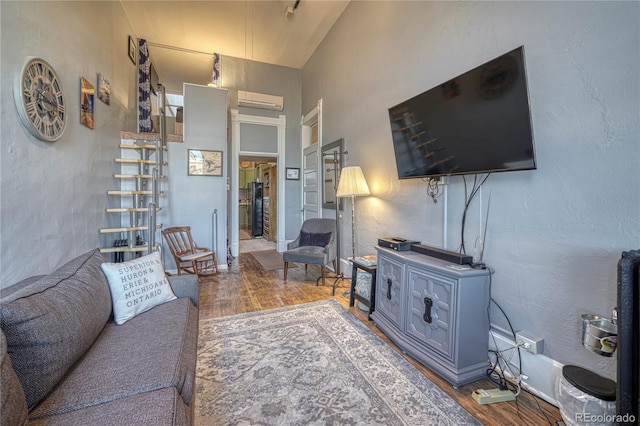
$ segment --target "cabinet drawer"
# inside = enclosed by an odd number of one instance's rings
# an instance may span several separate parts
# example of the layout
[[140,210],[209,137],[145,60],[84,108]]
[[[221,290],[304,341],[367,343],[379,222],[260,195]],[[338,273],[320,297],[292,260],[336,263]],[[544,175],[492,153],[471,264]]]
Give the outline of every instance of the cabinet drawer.
[[446,359],[453,361],[455,350],[455,320],[456,316],[455,307],[457,281],[421,270],[409,267],[407,283],[408,301],[407,335],[427,346]]
[[382,313],[398,327],[402,328],[403,324],[402,319],[402,313],[403,311],[401,294],[404,269],[404,265],[397,261],[384,256],[379,256],[378,261],[376,287],[376,310]]

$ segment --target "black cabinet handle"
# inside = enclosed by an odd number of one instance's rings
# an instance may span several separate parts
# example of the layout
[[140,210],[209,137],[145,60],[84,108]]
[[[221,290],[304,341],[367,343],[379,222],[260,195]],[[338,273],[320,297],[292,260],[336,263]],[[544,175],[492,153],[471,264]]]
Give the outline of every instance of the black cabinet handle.
[[392,282],[393,283],[391,278],[388,278],[387,281],[387,287],[388,285],[387,292],[387,299],[391,300],[392,296],[391,295]]
[[423,315],[423,319],[428,323],[432,323],[431,310],[433,305],[433,301],[428,297],[425,297],[424,300],[425,307],[425,311]]

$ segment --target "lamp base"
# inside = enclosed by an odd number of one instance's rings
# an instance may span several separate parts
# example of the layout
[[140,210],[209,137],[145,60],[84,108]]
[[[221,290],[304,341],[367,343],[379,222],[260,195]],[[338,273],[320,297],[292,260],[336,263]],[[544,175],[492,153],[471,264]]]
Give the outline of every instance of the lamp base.
[[[333,275],[325,276],[325,279],[334,279],[334,281],[332,287],[332,296],[335,296],[335,292],[339,282],[343,280],[350,280],[349,278],[345,277],[343,273]],[[322,279],[322,275],[316,279],[316,285],[320,285],[319,284]]]

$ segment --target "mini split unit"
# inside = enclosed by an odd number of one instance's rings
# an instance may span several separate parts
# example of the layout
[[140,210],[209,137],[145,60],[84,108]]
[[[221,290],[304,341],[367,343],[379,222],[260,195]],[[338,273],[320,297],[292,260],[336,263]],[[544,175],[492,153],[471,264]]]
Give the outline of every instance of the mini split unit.
[[282,111],[284,104],[284,100],[282,96],[278,96],[242,91],[238,91],[238,106],[264,109]]

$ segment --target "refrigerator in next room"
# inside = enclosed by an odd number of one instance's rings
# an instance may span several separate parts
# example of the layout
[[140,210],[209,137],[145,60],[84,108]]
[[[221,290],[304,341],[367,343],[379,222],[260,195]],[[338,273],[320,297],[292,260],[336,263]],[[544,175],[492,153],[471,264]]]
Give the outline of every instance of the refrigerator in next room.
[[249,232],[252,237],[258,236],[262,236],[263,232],[263,183],[259,182],[251,182],[249,185],[248,212]]

